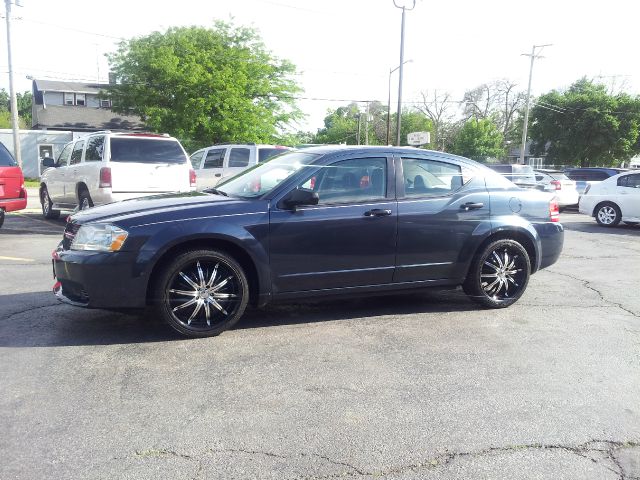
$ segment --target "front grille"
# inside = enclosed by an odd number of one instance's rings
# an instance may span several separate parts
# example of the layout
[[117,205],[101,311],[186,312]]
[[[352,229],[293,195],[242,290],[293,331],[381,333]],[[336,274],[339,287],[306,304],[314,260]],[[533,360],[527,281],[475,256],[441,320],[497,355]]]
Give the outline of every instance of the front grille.
[[80,225],[71,221],[68,221],[65,226],[64,234],[62,243],[64,251],[70,249],[71,244],[80,227]]

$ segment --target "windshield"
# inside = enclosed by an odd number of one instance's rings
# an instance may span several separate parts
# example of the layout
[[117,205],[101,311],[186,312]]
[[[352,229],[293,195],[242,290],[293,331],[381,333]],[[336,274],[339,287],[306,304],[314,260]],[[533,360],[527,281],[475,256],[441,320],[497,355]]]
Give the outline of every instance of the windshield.
[[220,184],[216,189],[230,196],[249,198],[253,198],[261,196],[274,189],[291,175],[321,156],[317,154],[303,153],[294,151],[275,157],[244,171],[238,175]]
[[170,163],[181,164],[187,162],[187,158],[180,145],[177,140],[168,140],[153,138],[122,138],[111,138],[111,162],[159,163]]

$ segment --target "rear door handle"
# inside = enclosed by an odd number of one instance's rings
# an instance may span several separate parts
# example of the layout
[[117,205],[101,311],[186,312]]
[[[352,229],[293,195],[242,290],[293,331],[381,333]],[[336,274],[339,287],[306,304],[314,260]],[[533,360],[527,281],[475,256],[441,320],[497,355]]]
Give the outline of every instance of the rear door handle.
[[367,211],[363,214],[368,217],[375,216],[379,217],[384,216],[390,216],[393,212],[389,209],[374,209]]
[[472,210],[479,209],[484,207],[484,203],[480,203],[468,202],[466,203],[461,205],[459,209],[466,211]]

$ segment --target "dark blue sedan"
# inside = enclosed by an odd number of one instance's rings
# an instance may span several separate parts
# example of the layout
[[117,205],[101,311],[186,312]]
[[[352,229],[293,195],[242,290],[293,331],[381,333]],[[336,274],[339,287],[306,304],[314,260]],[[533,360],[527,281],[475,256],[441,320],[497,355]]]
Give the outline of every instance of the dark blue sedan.
[[79,306],[120,310],[150,307],[180,333],[193,337],[217,335],[238,322],[249,303],[259,306],[278,300],[342,294],[357,295],[425,288],[460,286],[474,300],[489,308],[507,307],[517,301],[525,291],[531,274],[556,262],[563,247],[563,228],[559,221],[557,201],[548,193],[518,188],[502,176],[471,160],[439,152],[408,148],[327,146],[288,152],[244,172],[209,191],[151,197],[105,205],[77,213],[69,218],[62,241],[53,255],[56,284],[53,289],[60,300]]

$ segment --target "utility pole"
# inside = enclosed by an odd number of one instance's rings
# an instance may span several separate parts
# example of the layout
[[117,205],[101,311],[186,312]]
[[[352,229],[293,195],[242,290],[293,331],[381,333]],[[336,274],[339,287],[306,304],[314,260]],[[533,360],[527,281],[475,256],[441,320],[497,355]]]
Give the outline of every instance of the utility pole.
[[523,129],[522,141],[519,162],[520,164],[524,164],[525,151],[526,147],[528,123],[529,111],[530,96],[532,80],[532,75],[535,58],[544,58],[537,54],[536,53],[536,49],[540,49],[541,52],[544,47],[553,45],[551,44],[545,44],[543,45],[533,45],[531,54],[521,54],[524,56],[530,56],[530,68],[528,86],[527,94],[526,99],[524,120]]
[[9,80],[11,115],[13,134],[14,156],[20,168],[22,168],[22,164],[20,142],[19,131],[18,114],[17,99],[14,86],[12,57],[11,34],[11,10],[12,0],[5,0],[6,12],[6,22],[7,42],[8,60]]
[[406,10],[412,11],[415,8],[416,0],[412,0],[412,7],[407,9],[405,5],[400,6],[396,2],[396,0],[393,0],[394,6],[402,9],[401,33],[400,52],[399,80],[398,95],[397,121],[396,128],[396,145],[400,146],[401,119],[402,99],[403,69],[404,63],[404,41],[405,19],[405,14]]
[[365,123],[365,145],[369,145],[368,129],[369,113],[369,102],[367,102],[366,105],[365,120],[364,125]]

